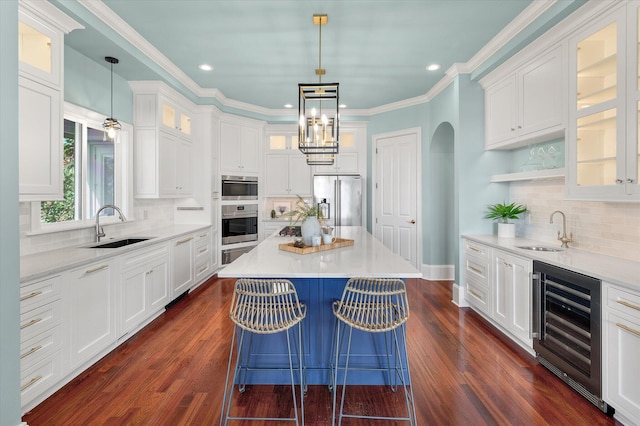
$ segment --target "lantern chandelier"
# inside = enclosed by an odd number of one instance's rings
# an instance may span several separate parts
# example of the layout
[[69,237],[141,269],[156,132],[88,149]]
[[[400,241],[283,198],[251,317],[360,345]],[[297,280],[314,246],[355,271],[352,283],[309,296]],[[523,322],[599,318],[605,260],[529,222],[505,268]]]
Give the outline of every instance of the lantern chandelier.
[[108,118],[106,118],[103,124],[103,128],[110,140],[114,140],[117,134],[121,129],[121,125],[117,119],[113,118],[113,65],[119,63],[119,60],[117,58],[106,56],[105,61],[111,63],[111,116]]
[[332,165],[338,152],[339,144],[339,83],[322,83],[322,77],[327,72],[322,67],[322,26],[327,24],[328,16],[315,14],[313,18],[314,25],[319,25],[319,45],[318,68],[314,71],[318,78],[318,83],[299,83],[299,106],[298,110],[299,118],[299,150],[306,155],[308,165]]

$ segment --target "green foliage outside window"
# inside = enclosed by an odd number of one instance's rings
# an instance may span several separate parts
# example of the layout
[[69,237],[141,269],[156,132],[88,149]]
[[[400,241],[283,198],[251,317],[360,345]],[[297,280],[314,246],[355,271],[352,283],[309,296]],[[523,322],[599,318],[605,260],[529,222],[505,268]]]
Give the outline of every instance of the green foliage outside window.
[[64,200],[58,201],[47,201],[41,203],[41,222],[48,223],[53,223],[67,221],[71,221],[75,219],[75,182],[76,166],[75,162],[76,142],[74,138],[65,138],[63,148],[64,152],[63,167],[63,190]]

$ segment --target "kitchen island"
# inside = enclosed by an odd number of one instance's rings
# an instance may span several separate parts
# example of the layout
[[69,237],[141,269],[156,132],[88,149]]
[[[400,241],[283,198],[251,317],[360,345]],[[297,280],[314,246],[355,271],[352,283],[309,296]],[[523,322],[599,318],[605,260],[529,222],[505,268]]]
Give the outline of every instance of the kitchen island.
[[[347,280],[352,277],[379,278],[421,278],[422,274],[409,263],[389,250],[362,227],[336,227],[335,237],[355,240],[353,246],[344,247],[307,254],[298,254],[278,249],[280,244],[291,242],[292,238],[278,236],[276,232],[253,249],[219,271],[218,276],[224,278],[286,278],[293,281],[301,301],[307,305],[307,317],[303,320],[304,347],[308,384],[328,384],[332,333],[334,321],[331,305],[335,300],[339,300]],[[257,335],[252,345],[253,359],[262,363],[286,365],[286,338],[284,333],[266,338]],[[354,332],[352,347],[352,359],[372,365],[379,365],[383,357],[376,355],[377,351],[384,352],[385,343],[380,336]],[[288,372],[252,371],[248,378],[248,383],[269,383],[284,384],[289,382]],[[356,371],[349,374],[349,382],[355,384],[385,384],[383,374],[360,373]]]

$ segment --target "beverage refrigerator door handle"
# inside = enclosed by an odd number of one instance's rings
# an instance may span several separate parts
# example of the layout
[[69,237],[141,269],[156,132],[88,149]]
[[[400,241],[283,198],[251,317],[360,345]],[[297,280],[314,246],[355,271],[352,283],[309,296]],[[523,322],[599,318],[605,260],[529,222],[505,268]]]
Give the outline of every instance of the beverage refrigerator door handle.
[[530,338],[540,340],[541,338],[542,307],[541,294],[541,273],[530,273],[531,286],[532,292],[531,326]]

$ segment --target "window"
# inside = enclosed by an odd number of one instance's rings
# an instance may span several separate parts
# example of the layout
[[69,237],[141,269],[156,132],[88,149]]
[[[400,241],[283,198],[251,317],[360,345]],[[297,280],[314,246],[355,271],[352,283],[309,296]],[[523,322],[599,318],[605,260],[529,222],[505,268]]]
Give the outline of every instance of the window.
[[[123,163],[127,157],[128,126],[125,125],[115,141],[110,140],[102,129],[102,120],[96,113],[65,103],[63,157],[63,200],[46,201],[32,203],[32,231],[85,226],[94,220],[97,210],[104,205],[113,204],[118,205],[126,213],[126,179],[121,173],[129,169]],[[111,209],[105,209],[100,216],[112,216],[117,213]]]

